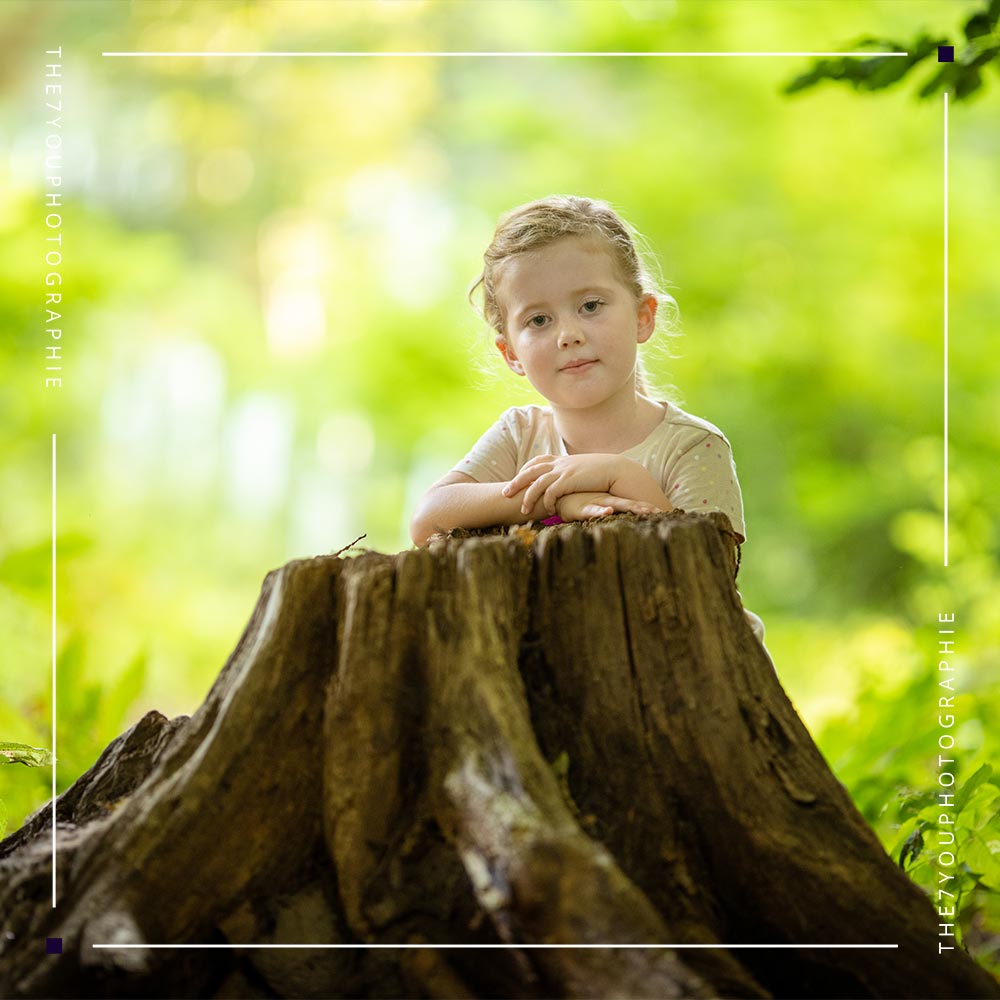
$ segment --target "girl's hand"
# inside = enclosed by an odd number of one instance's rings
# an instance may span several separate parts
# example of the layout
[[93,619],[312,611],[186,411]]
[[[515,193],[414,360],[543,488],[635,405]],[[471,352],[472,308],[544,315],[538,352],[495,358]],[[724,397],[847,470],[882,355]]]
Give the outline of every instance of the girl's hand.
[[578,492],[561,496],[556,504],[557,512],[564,521],[585,520],[618,512],[630,512],[638,514],[647,514],[656,512],[660,509],[647,503],[620,497],[604,492]]
[[527,487],[522,502],[522,514],[532,510],[539,499],[543,499],[545,509],[549,515],[556,513],[558,500],[567,494],[596,491],[603,493],[612,489],[614,482],[622,473],[621,457],[613,454],[588,453],[578,455],[560,456],[544,455],[535,457],[527,462],[503,490],[504,496],[513,496]]

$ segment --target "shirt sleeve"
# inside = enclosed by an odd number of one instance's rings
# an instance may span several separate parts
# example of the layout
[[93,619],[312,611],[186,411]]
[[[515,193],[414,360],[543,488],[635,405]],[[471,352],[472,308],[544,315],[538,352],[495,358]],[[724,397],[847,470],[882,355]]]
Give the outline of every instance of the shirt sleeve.
[[508,413],[504,413],[479,439],[463,460],[454,466],[453,471],[461,472],[482,483],[510,481],[517,473],[517,445],[513,432],[512,419]]
[[665,493],[675,507],[691,512],[721,511],[728,516],[735,531],[745,540],[745,530],[742,497],[730,446],[724,438],[712,433],[706,433],[680,455],[666,472],[667,480],[663,487]]

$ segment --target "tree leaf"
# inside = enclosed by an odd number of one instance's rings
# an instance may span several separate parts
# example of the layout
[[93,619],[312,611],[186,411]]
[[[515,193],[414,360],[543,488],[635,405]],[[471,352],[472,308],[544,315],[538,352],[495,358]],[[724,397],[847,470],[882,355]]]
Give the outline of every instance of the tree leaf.
[[963,847],[962,852],[965,861],[978,882],[994,890],[1000,890],[1000,840],[992,839],[988,841],[974,835]]
[[971,40],[974,38],[990,34],[992,30],[992,25],[988,14],[984,12],[978,12],[969,19],[964,26],[963,30],[967,39]]
[[984,763],[963,783],[955,799],[955,815],[961,814],[971,795],[978,786],[991,780],[993,773],[993,767],[988,763]]
[[912,865],[917,859],[922,851],[924,845],[923,834],[923,826],[919,823],[904,843],[900,852],[898,864],[900,868],[905,870],[908,862]]
[[945,87],[955,76],[954,64],[942,64],[937,73],[922,87],[918,93],[921,98],[929,97]]
[[971,40],[977,37],[991,33],[1000,21],[1000,0],[991,0],[986,9],[973,14],[965,24],[963,29],[967,39]]
[[899,807],[899,819],[905,820],[920,813],[925,808],[930,805],[936,805],[937,799],[937,791],[910,792],[901,797],[901,803]]
[[997,56],[1000,51],[1000,45],[991,38],[989,41],[978,41],[966,47],[958,58],[958,63],[962,66],[968,68],[977,68],[997,60]]
[[42,767],[51,765],[53,759],[50,751],[25,744],[10,742],[0,742],[0,763],[19,763],[28,766]]
[[956,82],[955,91],[955,99],[963,99],[980,89],[982,82],[981,75],[978,69],[972,69],[960,74]]
[[[833,59],[821,59],[815,62],[811,70],[795,78],[783,88],[783,93],[791,94],[815,85],[825,79],[838,80],[849,79],[856,88],[866,81],[866,89],[878,89],[900,78],[912,64],[909,59],[897,58],[881,58],[873,53],[873,58],[862,60],[844,57]],[[852,50],[867,49],[886,51],[899,51],[902,45],[892,40],[866,36],[847,44]]]

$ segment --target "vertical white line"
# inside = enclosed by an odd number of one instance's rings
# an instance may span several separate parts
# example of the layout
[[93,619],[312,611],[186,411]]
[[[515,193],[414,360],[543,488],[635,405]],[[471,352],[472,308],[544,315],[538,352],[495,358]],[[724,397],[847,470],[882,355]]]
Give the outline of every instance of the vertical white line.
[[944,241],[943,350],[943,519],[943,540],[944,568],[949,566],[949,385],[949,343],[948,258],[948,194],[949,190],[948,171],[948,94],[945,90],[944,95]]
[[52,908],[57,906],[56,891],[56,699],[56,629],[57,611],[56,594],[57,590],[56,561],[57,547],[56,543],[57,451],[56,433],[52,433],[52,440],[52,559],[51,576],[52,598],[51,644],[52,674],[52,718],[51,751],[52,756],[51,771],[52,817]]

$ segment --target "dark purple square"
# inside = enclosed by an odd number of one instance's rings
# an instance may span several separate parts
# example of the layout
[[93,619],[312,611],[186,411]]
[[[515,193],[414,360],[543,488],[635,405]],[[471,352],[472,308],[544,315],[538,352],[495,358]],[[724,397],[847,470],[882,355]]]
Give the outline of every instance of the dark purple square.
[[954,62],[954,46],[938,46],[938,62]]
[[62,938],[46,938],[46,954],[62,954]]

